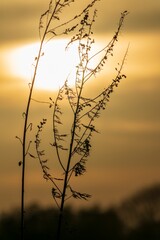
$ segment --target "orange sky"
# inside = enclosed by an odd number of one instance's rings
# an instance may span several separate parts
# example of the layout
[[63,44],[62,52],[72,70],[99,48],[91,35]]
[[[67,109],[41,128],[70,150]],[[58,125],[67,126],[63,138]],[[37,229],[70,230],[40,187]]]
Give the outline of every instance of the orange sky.
[[[116,50],[114,60],[115,66],[123,54],[130,41],[130,47],[124,71],[128,78],[122,82],[119,87],[112,96],[106,111],[102,113],[101,117],[97,122],[97,126],[101,134],[95,135],[92,141],[92,148],[91,155],[88,162],[86,175],[84,177],[77,179],[77,189],[92,194],[93,196],[89,203],[76,202],[77,205],[87,205],[97,203],[103,206],[117,203],[130,194],[146,186],[160,181],[160,113],[159,109],[160,97],[160,12],[160,2],[157,0],[153,1],[147,0],[120,0],[114,0],[110,1],[102,0],[97,4],[98,16],[95,28],[96,37],[101,44],[111,37],[115,31],[120,14],[123,10],[127,10],[131,13],[127,17]],[[0,212],[4,210],[18,205],[20,201],[20,182],[21,172],[17,162],[21,160],[21,147],[19,143],[15,138],[16,135],[21,136],[23,124],[22,113],[25,109],[28,90],[27,81],[20,76],[14,75],[10,67],[15,60],[16,66],[25,64],[26,55],[17,57],[15,52],[15,48],[25,46],[39,40],[38,35],[38,25],[39,17],[46,7],[46,1],[38,0],[30,0],[23,2],[19,0],[0,2],[0,27],[1,31],[0,38],[0,63],[1,67],[0,76],[0,131],[1,135],[0,142]],[[53,203],[50,192],[50,186],[42,180],[39,164],[32,159],[29,159],[27,165],[28,170],[26,195],[27,201],[39,201],[43,203]],[[43,106],[43,114],[41,114],[41,107],[34,103],[32,109],[32,114],[35,124],[39,122],[44,113],[49,117],[50,111]],[[56,94],[48,91],[36,91],[34,95],[47,100],[49,96]],[[101,77],[103,82],[108,79],[107,70],[107,66],[102,73]],[[97,81],[91,86],[91,90],[97,89]],[[13,60],[11,61],[9,55],[13,51]],[[75,10],[80,8],[77,2]],[[68,11],[73,11],[72,7]]]

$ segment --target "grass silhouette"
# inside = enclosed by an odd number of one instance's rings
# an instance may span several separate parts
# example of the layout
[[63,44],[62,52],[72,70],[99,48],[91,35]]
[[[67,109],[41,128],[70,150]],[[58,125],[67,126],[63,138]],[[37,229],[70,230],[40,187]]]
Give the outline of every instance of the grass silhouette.
[[[91,197],[90,194],[73,189],[71,180],[86,173],[86,164],[92,145],[91,140],[93,135],[98,132],[95,125],[95,120],[99,117],[102,110],[105,110],[106,106],[110,99],[110,95],[119,84],[122,79],[127,77],[122,72],[128,49],[127,49],[121,62],[116,69],[115,77],[104,89],[94,96],[87,95],[84,91],[87,87],[87,84],[99,74],[111,56],[113,56],[113,49],[118,40],[119,34],[125,18],[128,12],[124,11],[121,15],[117,29],[110,42],[96,52],[91,54],[91,50],[95,41],[93,37],[93,25],[96,20],[97,12],[95,5],[98,0],[93,0],[79,13],[77,13],[72,17],[63,22],[61,19],[67,9],[77,2],[73,0],[61,0],[53,1],[51,0],[46,11],[41,15],[39,26],[40,44],[38,53],[34,65],[34,72],[32,80],[29,86],[29,94],[25,112],[23,113],[24,119],[23,139],[18,138],[22,145],[22,161],[18,162],[22,169],[21,208],[21,240],[24,240],[25,234],[24,230],[25,202],[25,187],[26,159],[29,157],[38,159],[43,172],[43,177],[47,180],[52,183],[52,196],[59,210],[59,214],[56,239],[61,240],[62,224],[65,203],[71,198],[86,200]],[[43,118],[38,125],[35,140],[36,156],[31,153],[30,148],[32,141],[29,134],[33,127],[31,122],[29,122],[30,111],[35,82],[40,60],[44,54],[43,50],[43,46],[57,37],[61,37],[66,36],[70,36],[70,40],[65,49],[78,42],[77,52],[79,57],[79,62],[76,67],[75,76],[73,87],[69,85],[69,77],[67,77],[57,94],[56,99],[49,98],[49,106],[53,112],[52,126],[53,132],[53,141],[51,144],[56,151],[57,158],[61,172],[60,176],[51,176],[45,155],[45,151],[41,147],[41,141],[42,135],[47,119]],[[72,120],[67,125],[67,132],[66,130],[64,112],[62,111],[64,104],[67,104]],[[93,60],[98,59],[97,63],[93,66]]]

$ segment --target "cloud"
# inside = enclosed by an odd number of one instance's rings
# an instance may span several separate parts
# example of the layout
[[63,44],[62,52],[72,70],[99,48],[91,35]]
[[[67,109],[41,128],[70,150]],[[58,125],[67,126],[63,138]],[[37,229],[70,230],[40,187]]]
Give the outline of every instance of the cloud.
[[0,13],[1,19],[0,23],[1,33],[0,41],[3,42],[9,42],[21,40],[26,40],[30,38],[35,38],[38,34],[38,25],[39,17],[41,13],[42,9],[41,9],[40,5],[37,5],[33,4],[32,6],[23,4],[20,4],[13,7],[12,5],[10,6],[4,6],[6,7],[0,9]]
[[121,13],[122,12],[126,10],[130,13],[129,14],[126,18],[124,25],[124,29],[128,32],[142,32],[155,31],[159,32],[160,26],[160,3],[152,2],[152,3],[147,0],[148,1],[140,1],[140,2],[136,0],[132,1],[132,0],[129,1],[123,0],[120,5],[117,0],[113,0],[111,6],[109,6],[109,4],[102,1],[102,5],[100,5],[98,13],[100,20],[101,21],[97,20],[96,30],[100,32],[104,32],[112,30],[115,30],[116,27]]
[[[129,1],[123,0],[120,5],[118,0],[113,0],[111,4],[103,0],[98,4],[98,9],[99,9],[97,21],[95,25],[96,32],[101,34],[106,33],[109,31],[115,31],[120,14],[122,11],[127,9],[130,13],[126,20],[125,25],[125,29],[127,32],[134,31],[159,31],[160,25],[160,11],[157,5],[160,5],[160,4],[152,3],[148,2],[148,6],[145,1],[141,1],[141,5],[138,1]],[[4,3],[0,9],[0,17],[1,19],[0,24],[1,34],[0,41],[3,42],[10,41],[8,42],[21,40],[25,41],[31,39],[38,39],[38,24],[40,15],[46,10],[47,4],[42,1],[28,2],[22,3],[17,0],[12,3]],[[68,13],[72,11],[72,7],[68,8]],[[143,7],[145,3],[145,8]]]
[[143,32],[154,31],[159,32],[160,26],[160,11],[156,9],[154,12],[150,12],[136,13],[131,13],[131,18],[128,19],[130,20],[126,23],[127,25],[127,29],[128,27],[129,31]]

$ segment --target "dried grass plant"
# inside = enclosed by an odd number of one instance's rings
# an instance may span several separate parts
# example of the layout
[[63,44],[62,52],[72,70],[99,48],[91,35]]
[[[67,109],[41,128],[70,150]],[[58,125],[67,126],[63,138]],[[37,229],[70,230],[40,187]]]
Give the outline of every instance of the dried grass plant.
[[[52,183],[52,196],[59,210],[59,219],[56,239],[60,240],[61,234],[63,215],[65,203],[71,198],[86,200],[91,197],[89,193],[80,192],[72,187],[72,181],[86,172],[86,164],[91,148],[92,144],[91,140],[93,135],[98,132],[95,125],[95,120],[99,117],[102,110],[105,110],[106,106],[110,99],[110,95],[119,84],[122,79],[127,77],[122,72],[127,53],[126,51],[121,63],[116,69],[116,73],[110,84],[95,96],[90,96],[89,91],[84,93],[88,83],[96,77],[98,77],[110,57],[113,56],[113,49],[118,40],[119,34],[125,18],[128,12],[124,11],[121,15],[117,29],[110,42],[106,44],[103,49],[91,54],[91,50],[94,43],[93,33],[92,29],[96,18],[97,11],[94,5],[100,0],[94,0],[89,4],[79,13],[78,12],[72,18],[65,21],[61,21],[61,14],[63,17],[68,6],[72,8],[72,4],[76,4],[77,0],[59,0],[53,1],[51,0],[47,10],[41,15],[39,25],[40,43],[38,55],[35,59],[35,63],[34,72],[31,84],[29,86],[29,93],[28,100],[24,116],[24,121],[23,138],[21,139],[18,137],[22,145],[23,152],[22,159],[19,164],[22,168],[21,211],[21,240],[25,238],[24,227],[25,197],[25,185],[26,163],[27,158],[30,157],[38,159],[43,172],[44,179]],[[61,172],[60,176],[52,176],[48,165],[48,161],[45,156],[45,150],[42,150],[41,141],[44,127],[47,121],[45,117],[38,126],[35,138],[35,146],[37,155],[35,156],[30,153],[31,142],[29,133],[32,128],[32,123],[29,122],[29,117],[33,92],[40,60],[43,54],[43,45],[57,37],[64,37],[71,34],[70,40],[66,48],[73,44],[78,43],[77,51],[79,58],[79,62],[76,67],[74,85],[70,86],[67,77],[64,83],[58,91],[56,99],[49,98],[49,106],[53,112],[52,126],[53,132],[53,141],[50,145],[55,149],[57,158]],[[63,105],[67,103],[71,118],[70,122],[66,124],[64,114]],[[92,63],[94,59],[99,59],[94,67]]]

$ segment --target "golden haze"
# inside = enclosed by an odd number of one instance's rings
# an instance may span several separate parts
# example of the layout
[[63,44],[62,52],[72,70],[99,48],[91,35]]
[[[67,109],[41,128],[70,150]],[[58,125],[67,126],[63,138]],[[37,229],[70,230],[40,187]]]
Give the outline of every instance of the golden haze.
[[[97,203],[104,207],[110,204],[119,203],[122,199],[138,189],[160,181],[160,151],[160,114],[159,110],[160,94],[160,72],[159,68],[160,62],[160,50],[159,46],[160,38],[160,1],[140,0],[121,0],[123,1],[114,0],[110,2],[103,0],[97,4],[99,11],[95,29],[96,37],[101,45],[112,36],[116,28],[120,12],[127,9],[130,13],[127,18],[117,46],[115,54],[102,73],[90,86],[90,90],[93,94],[95,89],[99,88],[109,81],[111,76],[114,75],[114,68],[123,55],[128,44],[130,41],[130,47],[125,66],[124,71],[128,78],[123,81],[113,95],[107,108],[97,123],[100,134],[93,136],[93,147],[87,166],[88,170],[85,176],[77,180],[77,185],[78,189],[93,195],[92,199],[87,203],[83,203],[88,206]],[[20,183],[21,173],[17,163],[21,158],[21,147],[18,141],[14,140],[16,135],[21,136],[23,124],[22,113],[25,109],[26,102],[28,91],[28,82],[30,81],[32,65],[34,57],[27,56],[26,51],[21,55],[16,49],[25,48],[38,41],[38,19],[47,4],[40,0],[33,1],[29,0],[24,2],[18,0],[12,2],[4,1],[0,3],[0,17],[3,19],[0,22],[1,32],[0,43],[1,59],[0,86],[0,108],[1,124],[0,128],[1,135],[0,144],[1,148],[0,161],[0,174],[1,178],[0,185],[1,192],[0,207],[0,212],[19,204],[20,200]],[[26,195],[27,197],[27,202],[33,201],[39,201],[43,204],[52,204],[52,200],[50,192],[50,187],[43,180],[39,165],[35,160],[29,159],[27,165],[28,170]],[[35,123],[39,122],[42,117],[49,117],[51,113],[46,107],[42,107],[34,103],[32,109],[31,115]],[[49,96],[55,97],[55,91],[49,91],[37,89],[35,92],[35,98],[47,100]],[[24,65],[26,61],[30,64],[27,73]],[[51,155],[49,163],[51,165],[55,155]],[[78,205],[81,203],[77,202],[74,204]],[[73,11],[70,7],[69,11]]]

